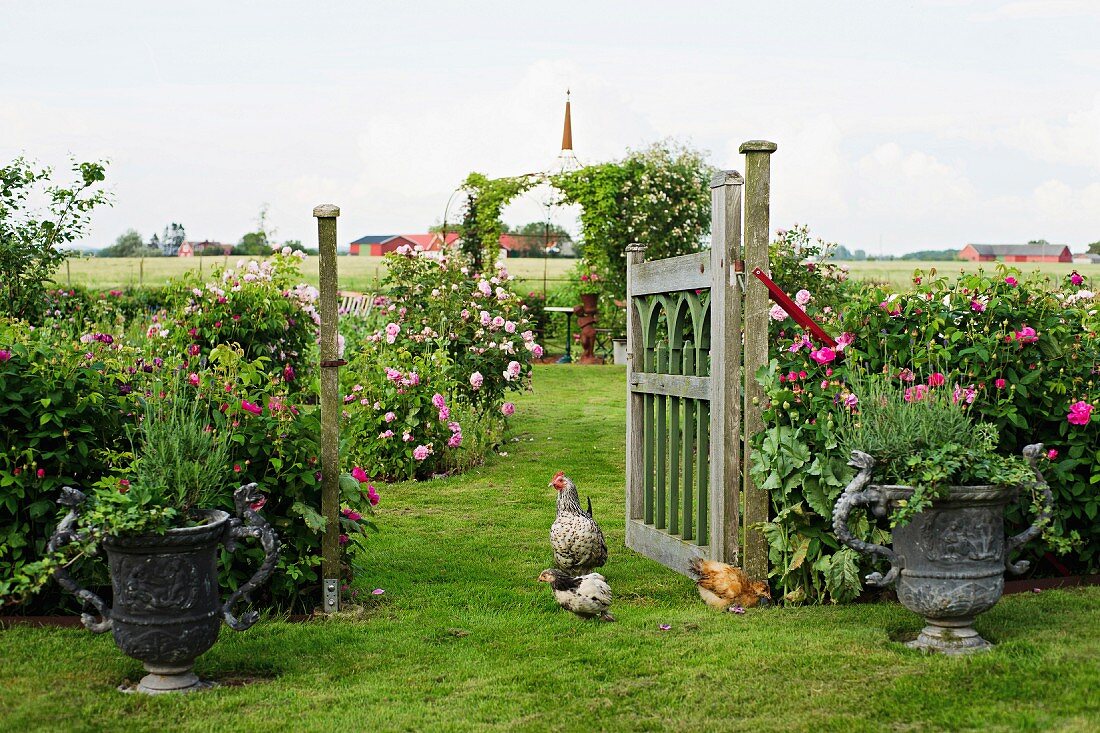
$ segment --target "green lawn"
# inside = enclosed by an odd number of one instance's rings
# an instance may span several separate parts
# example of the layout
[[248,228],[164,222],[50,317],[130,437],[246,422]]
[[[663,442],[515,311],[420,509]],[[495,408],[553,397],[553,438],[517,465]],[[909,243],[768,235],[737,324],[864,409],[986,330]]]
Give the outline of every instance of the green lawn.
[[[688,580],[623,548],[624,371],[615,367],[537,366],[534,392],[520,399],[507,454],[461,477],[385,488],[380,511],[381,534],[373,536],[374,570],[356,582],[361,590],[386,589],[363,620],[294,624],[266,620],[242,635],[225,629],[218,645],[198,661],[199,674],[236,684],[193,695],[152,699],[118,694],[115,685],[141,676],[140,665],[115,650],[111,639],[76,630],[16,628],[0,632],[0,730],[298,731],[511,730],[523,731],[646,730],[845,731],[1094,731],[1100,716],[1100,588],[1011,596],[977,621],[979,631],[999,644],[991,653],[964,659],[926,658],[891,640],[918,630],[919,619],[896,605],[762,609],[739,616],[711,612],[699,600]],[[559,468],[573,476],[607,533],[612,556],[604,572],[615,592],[616,624],[587,623],[559,610],[536,576],[549,562],[548,528],[553,519],[555,494],[546,484]]]

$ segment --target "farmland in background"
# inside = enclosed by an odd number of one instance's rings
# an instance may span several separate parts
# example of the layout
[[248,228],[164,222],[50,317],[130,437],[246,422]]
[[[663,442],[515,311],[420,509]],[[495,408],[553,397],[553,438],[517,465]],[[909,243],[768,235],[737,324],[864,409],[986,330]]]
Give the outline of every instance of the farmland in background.
[[[60,285],[81,285],[97,289],[132,287],[141,285],[160,286],[189,270],[202,268],[205,274],[220,266],[233,266],[240,257],[170,258],[72,258],[55,273],[55,281]],[[975,271],[979,269],[978,263],[954,261],[854,261],[848,262],[852,278],[877,283],[889,283],[902,290],[912,282],[913,270],[920,269],[927,273],[934,269],[938,275],[952,276],[961,271]],[[508,270],[524,282],[524,288],[541,291],[545,272],[547,287],[551,289],[565,280],[576,260],[557,258],[544,260],[535,258],[514,258],[507,261]],[[378,286],[384,258],[341,256],[338,261],[340,286],[344,290],[369,292]],[[1016,265],[1024,274],[1039,270],[1053,279],[1060,280],[1074,270],[1094,278],[1100,277],[1100,265],[1087,264],[1037,263],[1020,263]],[[302,269],[305,280],[313,284],[318,282],[318,257],[310,257],[305,260]],[[981,263],[981,268],[994,273],[997,263]]]

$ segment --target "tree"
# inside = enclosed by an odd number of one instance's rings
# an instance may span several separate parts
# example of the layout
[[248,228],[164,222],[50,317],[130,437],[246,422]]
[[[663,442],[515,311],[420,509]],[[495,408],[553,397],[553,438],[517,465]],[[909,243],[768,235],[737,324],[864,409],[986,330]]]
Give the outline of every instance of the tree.
[[270,255],[275,247],[274,240],[275,229],[268,226],[268,215],[269,207],[266,203],[261,206],[257,219],[257,230],[244,235],[239,242],[233,249],[233,254],[237,255],[258,256],[265,256]]
[[1088,245],[1088,252],[1094,254],[1100,254],[1100,241],[1092,243]]
[[147,245],[142,239],[141,235],[135,229],[129,229],[117,238],[114,244],[100,251],[97,256],[104,257],[137,257],[141,256],[152,257],[163,255],[160,247],[152,242]]
[[264,256],[271,254],[272,248],[268,240],[266,232],[261,231],[247,233],[243,236],[240,241],[233,249],[233,255]]
[[[101,187],[105,177],[105,164],[97,162],[74,163],[72,169],[77,179],[67,186],[51,184],[52,168],[38,168],[20,156],[10,163],[0,166],[0,273],[0,314],[33,321],[40,313],[45,291],[53,273],[67,255],[59,246],[72,242],[86,232],[92,210],[98,206],[110,203],[110,197]],[[45,210],[31,209],[28,200],[45,200]]]
[[663,141],[640,151],[632,151],[621,161],[590,166],[553,177],[552,182],[564,196],[564,203],[582,205],[582,257],[605,276],[610,295],[618,299],[625,296],[625,249],[632,241],[647,244],[646,259],[658,259],[698,251],[710,225],[710,197],[709,182],[714,169],[705,161],[702,153],[671,141]]

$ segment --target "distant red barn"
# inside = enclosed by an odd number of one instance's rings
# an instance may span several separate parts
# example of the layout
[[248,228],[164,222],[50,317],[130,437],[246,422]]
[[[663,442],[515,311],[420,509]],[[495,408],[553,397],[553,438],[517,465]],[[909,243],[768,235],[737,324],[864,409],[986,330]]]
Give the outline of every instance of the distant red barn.
[[1072,262],[1072,255],[1067,245],[1038,242],[1018,245],[1012,244],[967,244],[959,253],[960,258],[975,262],[998,261],[1018,263],[1023,262]]
[[413,248],[419,247],[424,251],[438,251],[455,243],[459,237],[458,232],[447,232],[445,246],[442,234],[437,233],[411,234],[370,235],[359,238],[351,243],[349,254],[353,256],[380,256],[395,251],[399,246],[406,245]]

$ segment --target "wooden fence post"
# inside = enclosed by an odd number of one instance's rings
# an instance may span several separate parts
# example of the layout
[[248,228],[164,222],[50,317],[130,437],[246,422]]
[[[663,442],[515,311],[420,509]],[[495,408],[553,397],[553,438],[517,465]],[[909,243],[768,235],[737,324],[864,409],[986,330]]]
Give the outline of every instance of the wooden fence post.
[[711,312],[711,378],[710,443],[712,451],[710,483],[710,544],[712,559],[738,565],[740,556],[739,502],[741,494],[741,392],[739,380],[742,353],[741,336],[741,295],[735,270],[741,255],[741,188],[744,179],[735,171],[718,171],[712,179]]
[[[632,391],[630,378],[635,372],[644,370],[643,340],[640,320],[632,297],[634,289],[633,267],[643,262],[646,245],[632,242],[626,247],[627,275],[627,377],[626,382],[627,398],[626,415],[627,425],[626,448],[627,486],[632,487],[641,486],[644,479],[644,449],[641,417],[643,413],[644,395]],[[641,491],[627,490],[626,521],[628,525],[632,519],[642,519],[644,510],[644,498]]]
[[322,513],[326,523],[322,541],[323,613],[339,611],[340,568],[340,554],[338,519],[339,497],[339,470],[338,461],[340,400],[338,390],[338,368],[341,362],[338,351],[338,334],[336,236],[336,219],[339,215],[339,208],[333,204],[315,206],[313,214],[318,220],[319,265],[320,357],[321,465]]
[[[768,361],[768,292],[764,284],[755,278],[746,277],[745,311],[744,400],[744,452],[743,471],[745,491],[745,539],[743,568],[751,577],[762,579],[768,575],[768,548],[763,534],[751,526],[767,521],[769,517],[769,498],[767,492],[757,488],[749,475],[752,463],[751,438],[763,429],[762,415],[764,395],[762,386],[756,382],[756,371]],[[745,156],[745,273],[758,267],[770,274],[768,247],[770,224],[770,156],[777,148],[776,143],[760,140],[744,142],[739,149]]]

